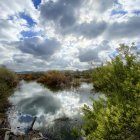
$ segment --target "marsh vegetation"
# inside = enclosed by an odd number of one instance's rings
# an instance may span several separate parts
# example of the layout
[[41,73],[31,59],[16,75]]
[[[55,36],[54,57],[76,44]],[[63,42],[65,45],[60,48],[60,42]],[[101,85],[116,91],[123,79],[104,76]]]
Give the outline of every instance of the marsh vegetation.
[[1,114],[5,112],[9,104],[8,103],[7,99],[12,93],[14,89],[18,83],[17,75],[13,72],[3,67],[0,67],[0,112]]

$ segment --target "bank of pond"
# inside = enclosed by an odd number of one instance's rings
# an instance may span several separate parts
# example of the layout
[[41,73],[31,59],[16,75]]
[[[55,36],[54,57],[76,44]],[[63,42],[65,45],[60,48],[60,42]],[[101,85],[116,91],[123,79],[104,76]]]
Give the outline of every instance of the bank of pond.
[[92,102],[91,98],[95,98],[97,99],[99,95],[97,94],[94,95],[92,92],[92,85],[88,82],[82,77],[72,77],[71,75],[67,75],[61,72],[55,71],[51,71],[46,74],[42,74],[35,79],[33,78],[28,78],[33,74],[17,74],[5,68],[0,68],[0,74],[3,77],[0,77],[0,89],[2,94],[0,99],[1,107],[0,113],[1,113],[0,120],[6,119],[5,120],[8,125],[0,127],[9,127],[14,134],[21,133],[26,133],[26,129],[30,126],[33,117],[37,116],[37,119],[34,126],[34,130],[38,130],[42,133],[44,137],[51,139],[66,140],[71,139],[69,140],[82,139],[80,132],[81,127],[83,123],[82,116],[82,107],[86,104],[91,106]]

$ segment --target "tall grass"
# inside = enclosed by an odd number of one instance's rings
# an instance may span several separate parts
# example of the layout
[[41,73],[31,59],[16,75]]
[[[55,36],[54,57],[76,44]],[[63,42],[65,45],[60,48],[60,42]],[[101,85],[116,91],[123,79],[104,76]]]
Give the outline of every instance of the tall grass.
[[17,81],[17,77],[15,73],[5,68],[1,67],[0,68],[0,113],[4,113],[8,105],[8,98],[11,94],[14,88],[16,87],[18,79]]
[[53,89],[60,89],[65,87],[68,86],[71,80],[70,77],[66,76],[63,72],[57,71],[50,71],[48,72],[42,76],[40,78],[38,81],[40,83],[41,83],[45,85],[52,90]]

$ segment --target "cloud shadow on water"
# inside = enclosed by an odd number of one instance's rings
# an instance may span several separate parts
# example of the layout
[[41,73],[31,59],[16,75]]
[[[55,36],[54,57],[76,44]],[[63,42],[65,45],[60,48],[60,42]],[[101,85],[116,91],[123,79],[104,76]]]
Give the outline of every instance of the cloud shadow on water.
[[21,112],[25,114],[29,114],[34,116],[38,114],[38,111],[42,111],[46,114],[50,113],[51,114],[55,114],[57,110],[59,110],[61,108],[61,104],[59,100],[51,95],[47,94],[43,96],[41,95],[42,96],[37,96],[37,95],[33,97],[27,98],[24,99],[19,102],[18,107],[19,111],[21,108]]

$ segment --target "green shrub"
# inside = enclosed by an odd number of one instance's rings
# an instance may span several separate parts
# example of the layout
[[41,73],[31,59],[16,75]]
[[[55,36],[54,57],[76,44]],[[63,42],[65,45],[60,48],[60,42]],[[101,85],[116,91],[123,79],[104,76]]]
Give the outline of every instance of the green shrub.
[[140,64],[137,60],[130,52],[126,51],[128,47],[124,45],[123,46],[123,50],[121,53],[121,55],[117,57],[109,63],[103,66],[98,68],[93,71],[93,83],[95,90],[99,91],[105,94],[107,98],[105,101],[105,99],[101,99],[98,101],[93,101],[93,105],[91,109],[87,106],[86,105],[83,109],[84,115],[84,123],[83,127],[84,133],[88,140],[139,140],[140,136],[139,131],[140,133]]
[[17,84],[17,75],[13,72],[12,71],[7,69],[3,67],[0,67],[0,83],[6,83],[7,85],[8,86],[12,88],[16,86]]
[[18,80],[17,81],[17,77],[15,73],[7,69],[2,67],[1,69],[0,67],[0,113],[3,113],[7,107],[8,106],[8,102],[7,100],[9,99],[7,99],[11,94],[13,91],[13,90],[17,84]]

